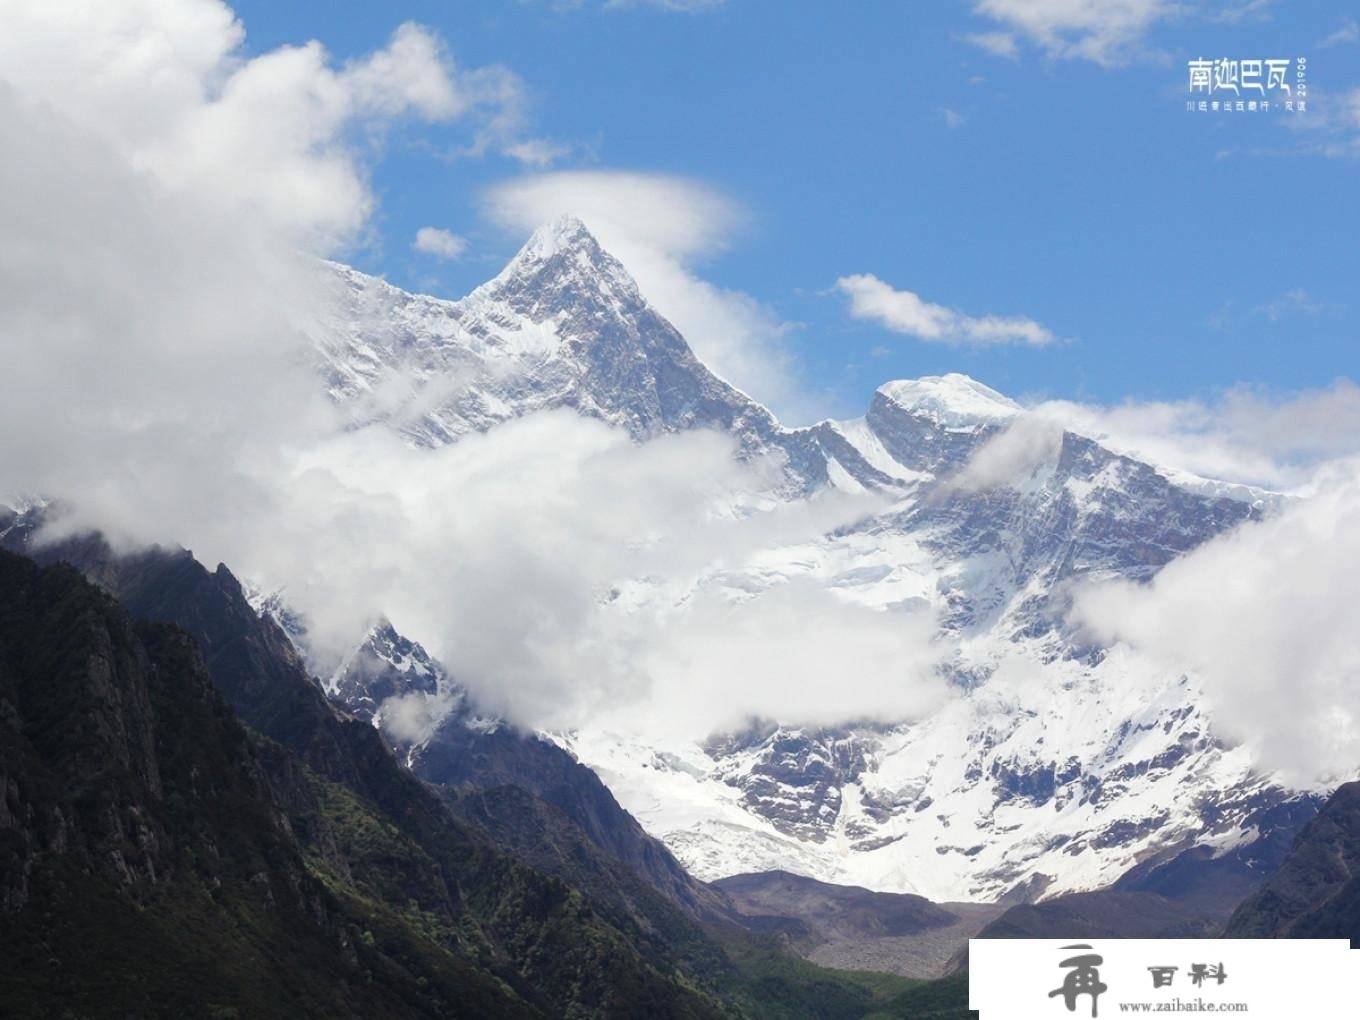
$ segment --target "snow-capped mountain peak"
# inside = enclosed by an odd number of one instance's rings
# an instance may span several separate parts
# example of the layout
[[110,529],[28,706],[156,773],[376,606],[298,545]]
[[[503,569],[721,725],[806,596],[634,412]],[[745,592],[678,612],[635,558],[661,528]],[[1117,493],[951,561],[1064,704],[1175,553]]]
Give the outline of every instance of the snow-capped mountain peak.
[[[626,267],[604,249],[580,220],[566,216],[539,228],[500,274],[457,302],[410,294],[346,267],[333,266],[337,314],[316,327],[314,340],[331,396],[352,407],[357,421],[387,420],[418,445],[440,445],[512,418],[555,407],[567,407],[627,430],[636,440],[695,427],[733,432],[748,455],[765,452],[787,435],[767,409],[711,373],[676,329],[646,301]],[[792,488],[811,488],[825,479],[825,471],[802,475],[806,450],[790,450]]]
[[[590,308],[594,311],[611,311],[617,314],[645,303],[632,276],[619,261],[606,251],[580,219],[570,215],[560,217],[538,228],[499,275],[473,292],[461,304],[472,307],[486,301],[507,302],[518,311],[539,321],[553,314]],[[610,306],[604,309],[593,307],[601,304]]]
[[966,375],[957,372],[938,376],[927,376],[912,380],[899,380],[886,383],[879,387],[877,392],[913,416],[927,418],[938,426],[951,429],[987,425],[1005,424],[1023,411],[1021,405]]
[[600,264],[604,258],[610,258],[582,220],[572,215],[563,215],[536,228],[517,254],[508,264],[500,276],[512,275],[525,267],[543,264],[560,255]]

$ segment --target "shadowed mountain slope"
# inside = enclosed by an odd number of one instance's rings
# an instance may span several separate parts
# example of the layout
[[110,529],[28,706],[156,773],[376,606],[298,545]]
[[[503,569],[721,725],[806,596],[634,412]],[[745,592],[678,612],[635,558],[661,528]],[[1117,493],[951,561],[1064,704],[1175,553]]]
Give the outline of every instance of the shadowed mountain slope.
[[1234,912],[1226,928],[1227,935],[1241,937],[1350,938],[1353,948],[1360,947],[1360,781],[1342,785],[1300,833],[1287,857],[1272,877]]

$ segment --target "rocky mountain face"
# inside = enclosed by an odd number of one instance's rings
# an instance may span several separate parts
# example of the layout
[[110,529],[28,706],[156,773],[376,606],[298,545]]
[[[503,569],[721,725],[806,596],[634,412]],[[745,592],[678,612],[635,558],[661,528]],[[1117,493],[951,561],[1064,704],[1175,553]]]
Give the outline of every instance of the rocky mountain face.
[[[1317,811],[1317,799],[1304,797],[1264,809],[1263,815],[1248,819],[1247,825],[1262,835],[1229,851],[1217,853],[1203,846],[1154,854],[1127,872],[1107,889],[1061,894],[1038,903],[1015,903],[979,931],[978,938],[1171,938],[1216,936],[1221,933],[1236,909],[1274,875],[1288,859],[1295,838]],[[966,946],[955,961],[956,967],[965,965]]]
[[466,720],[456,715],[445,719],[433,735],[408,753],[409,766],[420,779],[464,797],[499,787],[513,787],[531,792],[537,799],[572,822],[576,830],[600,853],[652,887],[688,916],[703,923],[733,923],[734,912],[728,900],[691,876],[660,840],[649,834],[621,805],[597,775],[553,742],[506,725],[467,725]]
[[1360,783],[1354,782],[1341,786],[1302,831],[1284,861],[1259,891],[1240,905],[1227,924],[1226,934],[1236,937],[1349,938],[1353,948],[1360,948]]
[[[657,587],[655,599],[686,598],[702,590],[747,600],[792,581],[812,581],[841,598],[891,614],[931,613],[955,651],[945,670],[957,696],[925,719],[826,729],[779,719],[779,705],[742,732],[671,744],[587,728],[548,736],[597,773],[615,797],[692,872],[706,879],[771,869],[937,899],[1029,899],[1106,886],[1140,862],[1190,851],[1216,859],[1268,835],[1290,835],[1309,805],[1216,738],[1195,678],[1152,665],[1122,647],[1100,648],[1066,622],[1073,587],[1092,578],[1146,579],[1177,555],[1273,507],[1272,495],[1180,476],[1108,449],[1095,438],[1032,423],[1016,402],[959,374],[886,383],[861,418],[787,429],[759,404],[711,374],[579,221],[567,219],[540,230],[498,277],[457,303],[412,295],[343,267],[332,267],[338,310],[313,331],[320,368],[332,395],[359,420],[384,419],[418,445],[438,445],[541,409],[566,406],[624,429],[639,441],[666,431],[711,427],[734,435],[743,456],[768,456],[783,464],[782,480],[766,496],[793,501],[827,489],[877,494],[884,508],[857,525],[797,546],[770,547],[741,565]],[[377,651],[379,682],[350,684],[341,698],[358,712],[377,714],[411,661],[404,653]],[[413,764],[459,754],[489,723],[455,729],[471,712],[453,712],[441,739],[455,750],[414,749]],[[998,478],[968,470],[987,450],[1024,429],[1034,433]],[[434,682],[448,704],[460,704],[457,683],[441,675]],[[416,671],[407,691],[428,687],[430,674]]]
[[391,698],[414,694],[432,696],[438,694],[442,671],[419,644],[400,635],[387,620],[377,623],[365,640],[341,665],[332,678],[328,693],[360,718],[375,725],[381,725],[381,709]]

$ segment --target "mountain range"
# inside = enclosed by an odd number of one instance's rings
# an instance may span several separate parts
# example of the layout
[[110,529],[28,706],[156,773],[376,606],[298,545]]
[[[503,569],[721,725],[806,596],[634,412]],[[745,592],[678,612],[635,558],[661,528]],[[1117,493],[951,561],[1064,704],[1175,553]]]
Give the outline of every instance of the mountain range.
[[[833,495],[861,499],[871,508],[852,523],[792,544],[777,537],[743,559],[679,576],[630,578],[622,612],[665,611],[700,596],[740,603],[801,583],[908,628],[928,619],[947,655],[935,669],[949,696],[922,715],[829,725],[789,717],[777,699],[739,728],[679,739],[609,723],[535,732],[499,715],[393,620],[377,618],[340,658],[318,655],[288,592],[245,582],[173,545],[120,555],[97,532],[45,541],[46,502],[0,510],[0,844],[1,995],[17,1016],[43,1016],[59,1001],[75,1015],[362,1016],[963,1016],[968,936],[1355,935],[1356,784],[1335,791],[1291,786],[1218,737],[1197,678],[1096,639],[1070,620],[1075,590],[1093,580],[1145,581],[1178,556],[1275,508],[1281,496],[1171,471],[1029,413],[1020,404],[961,374],[884,383],[861,418],[793,428],[709,370],[579,219],[542,227],[497,277],[458,302],[415,295],[336,263],[320,267],[333,299],[307,328],[319,383],[355,425],[392,429],[416,450],[440,448],[543,411],[571,411],[621,430],[634,442],[703,429],[728,437],[738,460],[765,465],[744,507],[799,507]],[[426,703],[428,723],[418,734],[392,724],[394,698]],[[974,469],[1015,435],[1026,441],[1001,472]]]
[[[1288,840],[1320,791],[1290,789],[1216,737],[1195,677],[1145,661],[1124,646],[1101,647],[1067,621],[1074,586],[1096,579],[1146,580],[1173,558],[1274,507],[1277,495],[1160,469],[1058,425],[1038,431],[1037,450],[1004,479],[970,483],[965,470],[980,449],[1029,419],[1020,404],[961,374],[881,385],[862,418],[788,429],[753,399],[711,373],[582,222],[568,216],[539,230],[499,275],[459,302],[414,295],[345,267],[330,265],[335,311],[312,329],[318,370],[328,391],[359,422],[385,421],[416,446],[440,446],[544,409],[567,408],[624,430],[639,442],[670,432],[708,428],[732,437],[741,457],[774,459],[781,472],[757,497],[794,502],[833,492],[874,495],[881,509],[816,541],[766,548],[741,565],[643,587],[639,600],[665,606],[704,593],[732,599],[757,598],[791,582],[811,582],[847,601],[903,617],[930,612],[955,650],[943,669],[957,696],[925,718],[828,727],[782,718],[777,703],[742,730],[671,743],[587,726],[545,735],[595,771],[625,807],[700,879],[774,870],[940,900],[1027,900],[1108,886],[1131,868],[1190,852],[1216,860]],[[385,623],[361,641],[329,688],[352,707],[378,713],[381,700],[400,690],[458,691],[458,682],[427,657],[397,650],[400,638]],[[382,663],[372,684],[355,681],[355,662]],[[407,751],[417,760],[437,754],[438,740]]]

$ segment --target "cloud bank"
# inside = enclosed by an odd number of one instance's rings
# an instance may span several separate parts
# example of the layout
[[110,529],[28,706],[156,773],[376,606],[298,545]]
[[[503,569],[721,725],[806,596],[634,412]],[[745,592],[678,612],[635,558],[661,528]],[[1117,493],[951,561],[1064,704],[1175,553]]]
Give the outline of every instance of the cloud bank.
[[1250,387],[1233,387],[1212,400],[1132,401],[1106,406],[1065,401],[1045,401],[1031,408],[1035,414],[1053,419],[1076,432],[1098,439],[1111,448],[1148,462],[1206,477],[1290,492],[1309,483],[1318,469],[1329,461],[1360,455],[1360,386],[1342,377],[1325,388],[1275,395]]
[[878,508],[876,501],[839,496],[777,507],[754,515],[722,511],[741,495],[768,483],[761,466],[740,464],[730,438],[700,431],[663,437],[639,447],[620,431],[562,409],[518,420],[436,450],[412,449],[383,428],[342,436],[313,450],[288,487],[291,503],[275,517],[295,531],[275,534],[265,549],[243,549],[313,622],[310,637],[333,654],[343,653],[379,609],[403,632],[417,636],[485,708],[535,726],[565,730],[610,712],[635,731],[667,730],[691,738],[743,723],[749,715],[777,703],[788,722],[910,717],[941,697],[946,687],[931,672],[938,657],[930,614],[906,617],[846,604],[821,588],[785,587],[736,603],[701,578],[739,565],[771,542],[805,542]]
[[[436,38],[408,26],[376,53],[339,66],[314,44],[241,58],[239,23],[218,3],[92,6],[89,21],[47,5],[6,7],[0,28],[8,54],[0,95],[0,251],[0,491],[57,497],[63,510],[52,535],[97,527],[121,549],[173,541],[285,594],[306,615],[321,656],[346,652],[380,613],[424,642],[486,706],[528,726],[576,726],[608,707],[697,735],[731,724],[787,687],[790,711],[823,723],[884,708],[908,714],[938,695],[927,625],[838,604],[822,592],[789,591],[732,604],[701,589],[662,590],[641,606],[627,579],[688,578],[742,559],[771,540],[802,541],[863,516],[873,504],[844,496],[767,512],[732,495],[769,487],[768,465],[736,463],[729,439],[705,434],[671,436],[639,448],[624,435],[565,411],[520,421],[437,451],[411,449],[385,428],[346,429],[318,384],[303,327],[325,312],[329,291],[309,254],[361,239],[374,206],[365,167],[381,154],[354,141],[412,118],[463,118],[476,134],[475,96]],[[645,179],[586,211],[607,236],[678,188],[691,215],[655,216],[638,248],[706,305],[697,314],[740,326],[740,301],[686,275],[685,261],[716,249],[739,214],[720,197],[689,185]],[[88,81],[48,81],[41,58],[68,45]],[[98,43],[120,36],[121,54]],[[844,674],[826,684],[833,661]]]
[[521,88],[503,68],[460,69],[438,37],[417,24],[402,24],[382,49],[340,64],[317,42],[286,46],[249,58],[243,54],[244,29],[229,7],[217,0],[130,0],[118,3],[48,3],[41,0],[13,0],[0,15],[0,75],[24,95],[48,105],[75,128],[113,148],[134,169],[152,174],[164,187],[224,213],[265,219],[276,227],[295,231],[311,251],[333,251],[352,242],[374,208],[365,167],[385,133],[408,121],[446,123],[462,119],[480,134],[511,113]]

